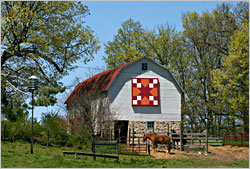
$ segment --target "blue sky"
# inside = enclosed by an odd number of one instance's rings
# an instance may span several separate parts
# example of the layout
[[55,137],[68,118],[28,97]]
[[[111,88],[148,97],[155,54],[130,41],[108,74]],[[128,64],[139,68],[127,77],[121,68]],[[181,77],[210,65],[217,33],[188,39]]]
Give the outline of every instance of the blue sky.
[[[205,10],[212,11],[216,6],[218,4],[222,3],[222,1],[159,1],[155,2],[151,1],[95,1],[84,1],[82,3],[88,6],[90,10],[91,15],[86,17],[86,25],[90,26],[93,29],[101,44],[101,49],[95,55],[95,59],[87,64],[78,61],[75,65],[94,68],[98,66],[99,67],[105,67],[105,64],[102,58],[105,56],[104,49],[104,43],[112,40],[114,35],[116,35],[118,30],[121,26],[121,23],[125,21],[130,18],[140,22],[145,29],[152,29],[158,25],[163,24],[168,24],[175,27],[178,31],[182,31],[182,26],[181,17],[183,13],[188,12],[192,12],[196,11],[200,14]],[[77,70],[70,72],[70,74],[62,79],[62,81],[66,86],[71,84],[73,80],[77,77],[83,80],[87,78],[86,73],[89,70],[85,68],[78,68]],[[39,120],[40,120],[42,112],[46,112],[57,107],[35,107],[35,112],[34,116]],[[234,4],[238,3],[235,1],[230,1],[230,3]]]

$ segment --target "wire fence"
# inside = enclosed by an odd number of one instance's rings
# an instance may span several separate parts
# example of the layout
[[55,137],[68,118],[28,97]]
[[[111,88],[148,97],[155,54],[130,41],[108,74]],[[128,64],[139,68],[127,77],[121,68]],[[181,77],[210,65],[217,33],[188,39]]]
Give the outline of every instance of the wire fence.
[[249,132],[225,132],[223,136],[223,144],[225,145],[240,146],[245,146],[249,147]]

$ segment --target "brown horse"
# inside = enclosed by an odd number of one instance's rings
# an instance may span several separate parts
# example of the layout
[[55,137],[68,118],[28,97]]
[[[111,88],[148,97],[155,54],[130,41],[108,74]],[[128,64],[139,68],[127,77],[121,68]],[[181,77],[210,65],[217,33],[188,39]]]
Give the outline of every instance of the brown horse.
[[151,133],[153,134],[146,134],[146,135],[144,134],[143,138],[143,142],[144,142],[148,139],[150,139],[152,142],[154,149],[154,151],[156,147],[157,149],[157,144],[166,144],[167,148],[167,151],[170,155],[171,145],[171,137],[167,135],[159,135],[155,133]]

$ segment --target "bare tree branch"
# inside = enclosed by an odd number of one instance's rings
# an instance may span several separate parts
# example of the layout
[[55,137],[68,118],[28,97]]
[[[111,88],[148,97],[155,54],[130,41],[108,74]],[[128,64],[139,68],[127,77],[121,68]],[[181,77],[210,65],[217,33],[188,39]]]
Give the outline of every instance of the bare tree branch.
[[28,80],[20,77],[18,76],[5,74],[3,73],[0,74],[6,77],[10,76],[9,77],[17,78],[24,81],[28,83]]
[[22,94],[24,94],[31,97],[31,95],[27,93],[22,91],[17,88],[7,80],[6,81],[10,86],[12,88],[16,91]]

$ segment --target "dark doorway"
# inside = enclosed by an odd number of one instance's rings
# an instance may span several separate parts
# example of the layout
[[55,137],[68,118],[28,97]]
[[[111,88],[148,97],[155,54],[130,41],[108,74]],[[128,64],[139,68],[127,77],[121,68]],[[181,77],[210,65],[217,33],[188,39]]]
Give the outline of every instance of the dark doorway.
[[119,136],[119,128],[120,130],[120,137],[123,136],[127,137],[128,127],[128,121],[116,121],[115,126],[115,138],[116,140]]

